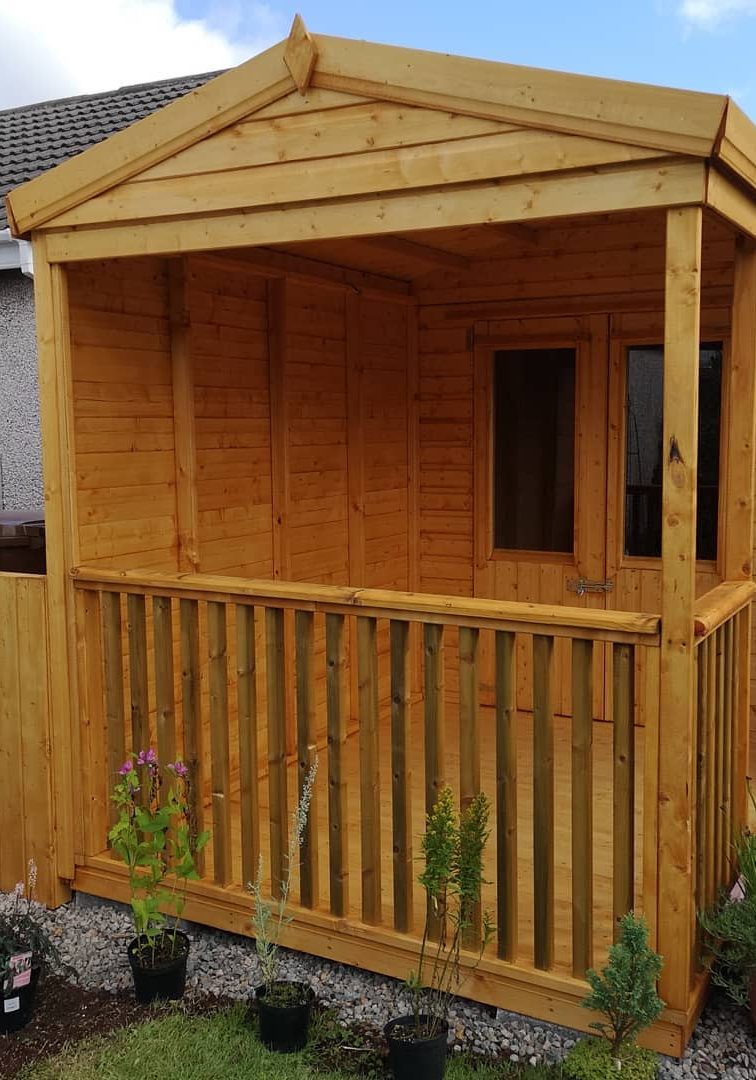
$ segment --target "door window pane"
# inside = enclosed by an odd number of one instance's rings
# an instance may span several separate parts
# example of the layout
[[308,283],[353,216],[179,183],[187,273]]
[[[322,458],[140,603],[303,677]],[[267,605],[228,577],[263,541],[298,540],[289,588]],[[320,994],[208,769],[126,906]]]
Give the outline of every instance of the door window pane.
[[[663,399],[663,346],[629,347],[627,354],[625,530],[625,555],[657,557],[661,556]],[[703,343],[700,349],[699,385],[699,426],[697,545],[697,558],[715,560],[717,555],[719,462],[721,407],[722,343]]]
[[572,348],[497,350],[494,361],[494,450],[493,465],[494,544],[497,549],[548,551],[569,553],[573,551],[574,506],[575,380],[576,352]]

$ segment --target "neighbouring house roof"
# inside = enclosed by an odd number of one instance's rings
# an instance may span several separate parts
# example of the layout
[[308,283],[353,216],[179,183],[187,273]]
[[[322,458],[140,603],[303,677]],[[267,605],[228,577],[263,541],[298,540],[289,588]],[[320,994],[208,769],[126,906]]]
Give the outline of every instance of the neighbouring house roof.
[[108,92],[58,99],[0,111],[0,232],[8,226],[4,196],[12,189],[68,159],[202,85],[220,72],[212,72],[123,87]]

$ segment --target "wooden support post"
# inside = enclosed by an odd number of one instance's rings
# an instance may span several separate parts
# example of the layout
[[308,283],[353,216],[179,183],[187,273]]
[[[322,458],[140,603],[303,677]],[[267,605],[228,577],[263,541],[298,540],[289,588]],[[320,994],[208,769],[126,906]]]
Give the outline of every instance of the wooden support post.
[[[53,811],[55,823],[54,850],[57,878],[73,880],[75,850],[81,850],[81,830],[76,820],[83,821],[83,786],[73,783],[73,762],[79,755],[77,676],[75,646],[75,609],[70,570],[79,563],[78,527],[74,472],[70,465],[74,459],[72,385],[67,286],[64,267],[48,263],[46,238],[40,234],[33,240],[35,304],[38,346],[40,421],[42,431],[47,557],[48,623]],[[62,882],[56,880],[54,902],[62,903],[71,895]]]
[[187,298],[186,261],[182,256],[169,262],[169,287],[173,405],[178,543],[178,570],[197,573],[200,569],[195,418],[194,369],[190,335],[190,305]]
[[425,803],[426,815],[433,808],[438,794],[445,781],[444,741],[444,696],[445,692],[444,675],[444,629],[442,625],[429,623],[424,625],[424,681],[425,691],[424,742],[425,764]]
[[328,613],[325,617],[326,649],[326,682],[328,761],[329,859],[330,914],[343,917],[349,910],[348,887],[348,818],[345,753],[346,749],[348,709],[345,670],[344,629],[344,615]]
[[409,623],[393,619],[390,624],[391,712],[392,819],[394,928],[405,933],[410,931],[412,923],[413,870],[412,859],[412,828],[410,728]]
[[552,697],[552,682],[554,658],[554,638],[546,635],[533,635],[533,825],[534,931],[534,967],[547,971],[553,966],[554,944],[554,720]]
[[[459,696],[460,809],[463,813],[469,807],[480,790],[480,755],[478,710],[478,650],[480,633],[477,628],[459,627]],[[470,926],[462,937],[465,947],[475,949],[479,945],[481,930],[481,904],[476,904],[470,915]]]
[[665,305],[662,546],[662,624],[660,692],[658,948],[665,960],[660,993],[671,1009],[688,1010],[693,963],[691,927],[696,916],[692,875],[693,833],[693,744],[695,704],[693,610],[695,591],[696,523],[696,487],[698,440],[698,385],[702,214],[701,207],[691,206],[667,211]]
[[214,879],[217,884],[228,885],[232,877],[232,859],[229,716],[228,711],[228,663],[226,609],[225,603],[212,601],[207,604],[208,628],[208,671],[213,830],[212,840],[214,860]]
[[[204,760],[201,709],[201,681],[199,615],[198,601],[193,599],[181,599],[179,603],[180,621],[181,672],[184,761],[188,768],[189,788],[190,826],[195,835],[204,830]],[[197,853],[196,862],[198,873],[203,876],[205,868],[205,850]]]
[[157,721],[157,742],[159,759],[163,764],[175,761],[176,751],[175,694],[172,611],[172,602],[170,597],[153,597],[153,618],[155,673],[155,686]]
[[[314,635],[314,614],[308,611],[295,611],[296,712],[298,773],[298,795],[301,799],[309,772],[317,756],[317,748],[315,718]],[[313,788],[311,795],[310,808],[300,848],[300,901],[303,907],[318,907],[318,838],[319,834],[317,802],[317,791]]]
[[[107,751],[107,776],[109,788],[114,785],[120,767],[124,761],[126,751],[125,728],[123,666],[123,643],[121,609],[121,597],[119,593],[103,592],[101,596],[103,647],[103,665]],[[111,801],[109,819],[112,825],[118,817],[118,808]]]
[[495,639],[496,688],[495,701],[496,727],[496,799],[497,871],[496,876],[498,955],[502,959],[515,963],[517,956],[518,902],[517,830],[517,739],[515,697],[516,684],[515,663],[515,634],[509,631],[497,631]]
[[130,696],[132,749],[136,754],[150,747],[147,651],[146,616],[145,595],[130,593],[127,598]]
[[268,747],[271,890],[273,896],[278,899],[286,869],[288,830],[287,778],[286,763],[286,685],[284,631],[284,610],[279,608],[266,608],[266,663]]
[[618,920],[634,908],[635,847],[635,757],[634,698],[635,656],[633,646],[616,643],[613,647],[613,850],[613,911],[615,941],[619,932]]
[[[723,576],[725,580],[749,580],[753,573],[755,458],[756,438],[756,242],[742,235],[736,245],[728,396],[728,433],[724,466],[725,492],[720,504],[725,515],[722,525],[724,540]],[[750,608],[739,617],[736,631],[740,661],[738,668],[739,677],[735,688],[733,744],[736,749],[733,762],[732,826],[737,830],[747,823],[748,809],[746,777],[749,773],[750,739],[750,659],[751,637]]]
[[258,723],[257,712],[255,621],[255,609],[250,605],[237,604],[236,611],[237,709],[238,713],[239,763],[242,881],[245,886],[256,879],[260,852],[259,807]]
[[381,921],[381,804],[379,738],[379,703],[377,649],[377,620],[372,617],[357,617],[357,650],[359,737],[362,877],[362,921],[377,926]]
[[573,709],[572,732],[572,973],[577,978],[583,978],[587,969],[592,966],[593,908],[593,646],[591,640],[572,640],[572,695]]

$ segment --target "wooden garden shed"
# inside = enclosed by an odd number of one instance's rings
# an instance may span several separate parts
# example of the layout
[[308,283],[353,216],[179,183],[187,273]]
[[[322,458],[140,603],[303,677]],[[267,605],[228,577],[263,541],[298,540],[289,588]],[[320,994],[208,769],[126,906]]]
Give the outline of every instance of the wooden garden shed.
[[41,636],[19,615],[18,653],[47,641],[50,757],[48,858],[52,896],[62,900],[67,886],[123,900],[124,870],[107,852],[108,790],[126,751],[151,744],[191,762],[197,814],[214,832],[187,914],[202,922],[247,933],[251,905],[244,889],[262,853],[275,881],[283,864],[288,813],[313,755],[320,766],[290,945],[400,977],[412,966],[424,914],[416,864],[425,811],[446,781],[464,804],[482,787],[493,804],[486,897],[498,934],[463,992],[540,1018],[586,1027],[584,970],[604,959],[618,914],[642,909],[665,962],[661,991],[668,1007],[648,1039],[666,1052],[681,1053],[706,995],[694,914],[732,876],[729,841],[745,820],[749,737],[756,357],[756,129],[729,98],[555,73],[311,35],[297,18],[289,39],[24,186],[8,198],[13,231],[33,240],[48,533],[47,594]]

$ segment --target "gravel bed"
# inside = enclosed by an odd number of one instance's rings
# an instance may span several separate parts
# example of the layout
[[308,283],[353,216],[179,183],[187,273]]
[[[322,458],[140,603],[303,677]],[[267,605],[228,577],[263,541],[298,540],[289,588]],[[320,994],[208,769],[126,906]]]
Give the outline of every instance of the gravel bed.
[[[80,983],[87,988],[115,991],[132,985],[124,948],[134,934],[126,907],[78,895],[75,901],[43,916],[64,959],[78,970]],[[531,1063],[558,1061],[575,1042],[576,1032],[457,998],[450,1016],[456,1047]],[[360,1021],[381,1026],[405,1006],[399,981],[301,953],[282,950],[282,976],[310,983],[321,1002],[336,1009],[343,1022]],[[704,1014],[682,1062],[664,1057],[659,1075],[666,1080],[688,1077],[712,1080],[723,1076],[735,1080],[756,1080],[756,1041],[749,1017],[720,997],[714,997]],[[260,979],[253,944],[246,938],[190,924],[188,929],[193,942],[188,971],[188,986],[198,993],[245,999]],[[9,898],[0,893],[0,911]]]

